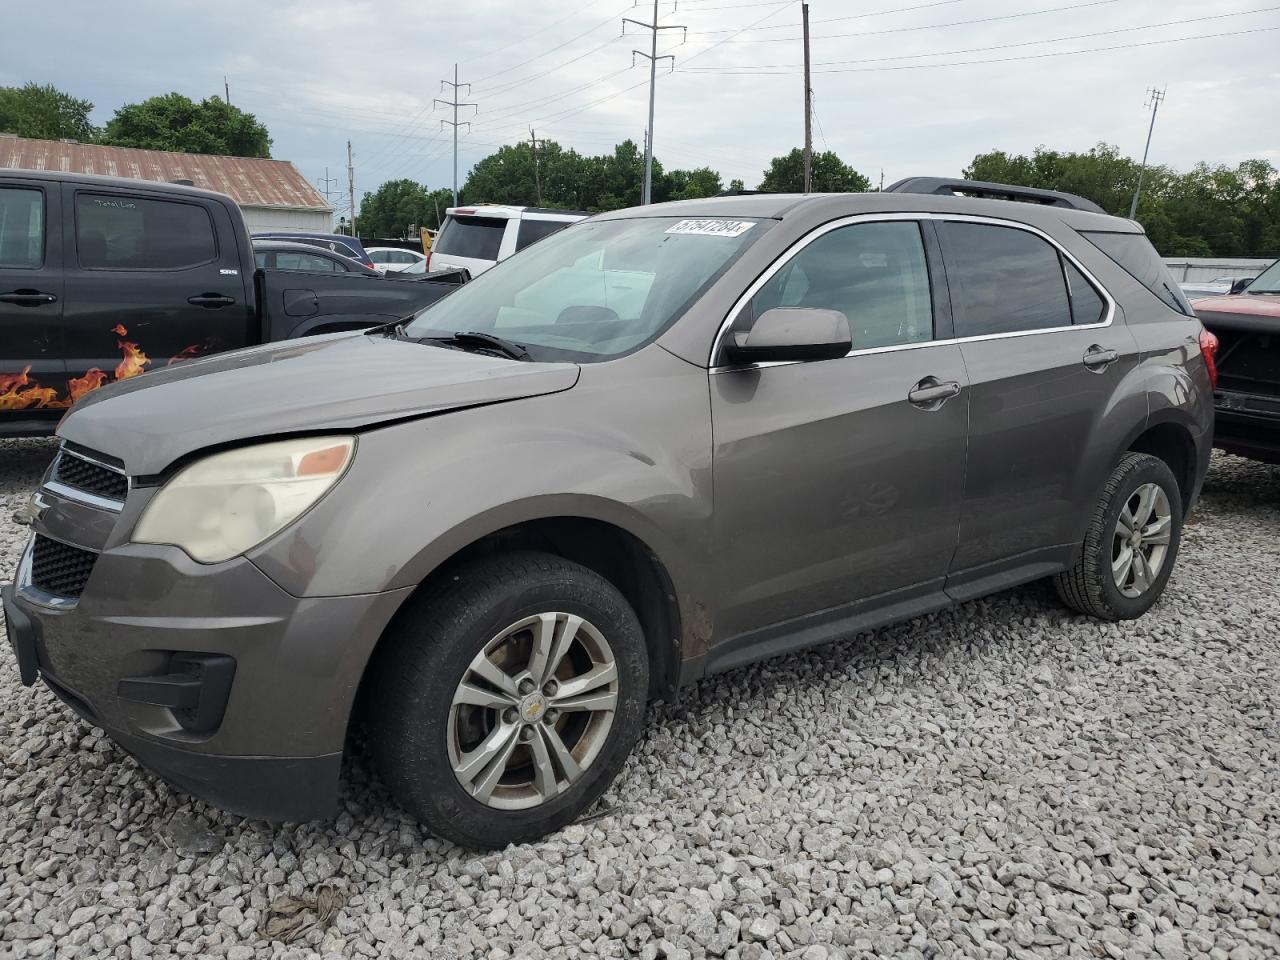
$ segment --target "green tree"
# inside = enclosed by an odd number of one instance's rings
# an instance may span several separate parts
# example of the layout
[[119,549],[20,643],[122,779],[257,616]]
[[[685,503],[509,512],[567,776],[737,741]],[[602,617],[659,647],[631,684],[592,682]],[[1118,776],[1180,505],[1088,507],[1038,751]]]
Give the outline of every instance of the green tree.
[[[813,154],[812,171],[812,190],[819,193],[864,192],[870,189],[870,180],[846,164],[832,151]],[[760,191],[782,193],[803,193],[803,150],[797,147],[788,154],[774,158],[765,173],[759,187]]]
[[692,170],[673,170],[668,176],[668,200],[694,199],[714,196],[724,191],[722,179],[719,173],[708,167],[702,167]]
[[437,229],[446,209],[452,201],[451,190],[429,191],[426,187],[408,179],[398,179],[383,183],[377,191],[365,193],[360,205],[358,226],[362,236],[397,238],[414,236],[419,228]]
[[89,101],[76,98],[50,85],[43,86],[31,82],[19,87],[0,87],[0,132],[12,133],[22,137],[42,139],[73,139],[87,142],[93,139],[96,132],[89,119],[93,104]]
[[101,142],[111,145],[149,149],[230,156],[270,158],[271,139],[265,126],[252,115],[226,103],[218,97],[210,97],[198,103],[177,92],[122,106],[106,124]]

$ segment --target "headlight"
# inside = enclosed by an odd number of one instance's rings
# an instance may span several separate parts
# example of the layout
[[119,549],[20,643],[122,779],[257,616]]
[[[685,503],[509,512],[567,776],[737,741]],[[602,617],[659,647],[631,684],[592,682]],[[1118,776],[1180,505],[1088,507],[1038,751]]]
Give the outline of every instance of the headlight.
[[148,504],[131,538],[136,542],[176,545],[200,562],[215,563],[238,556],[282,530],[313,505],[339,480],[349,463],[355,444],[355,438],[326,436],[267,443],[215,454],[189,465],[174,476]]

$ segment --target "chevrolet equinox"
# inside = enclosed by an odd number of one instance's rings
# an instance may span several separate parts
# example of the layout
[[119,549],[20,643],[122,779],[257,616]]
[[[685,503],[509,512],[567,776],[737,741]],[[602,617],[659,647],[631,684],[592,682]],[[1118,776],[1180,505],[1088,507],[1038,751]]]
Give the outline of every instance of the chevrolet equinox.
[[1067,194],[919,177],[867,195],[723,197],[605,213],[549,237],[398,325],[244,349],[150,372],[85,396],[60,423],[61,447],[27,510],[33,533],[2,603],[23,682],[37,680],[174,786],[247,816],[300,821],[334,812],[347,731],[362,723],[373,761],[399,803],[440,836],[480,849],[533,839],[578,817],[616,777],[641,731],[647,703],[704,676],[939,609],[1034,579],[1051,577],[1068,608],[1107,621],[1141,616],[1165,590],[1212,448],[1214,341],[1195,317],[1138,226]]

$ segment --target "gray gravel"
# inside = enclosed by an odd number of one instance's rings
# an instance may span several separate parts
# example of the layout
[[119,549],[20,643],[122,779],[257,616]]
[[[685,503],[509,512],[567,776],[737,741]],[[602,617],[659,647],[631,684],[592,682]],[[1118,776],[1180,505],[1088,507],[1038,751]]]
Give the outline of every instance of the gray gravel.
[[[1165,602],[1138,624],[1106,625],[1067,615],[1043,586],[1028,587],[846,642],[738,671],[697,685],[680,706],[656,708],[636,756],[590,818],[540,843],[478,857],[433,839],[398,812],[358,761],[350,765],[342,815],[335,822],[278,827],[240,820],[174,794],[44,692],[22,689],[7,655],[0,657],[0,957],[435,957],[830,958],[872,956],[1260,958],[1280,955],[1280,472],[1242,459],[1218,458]],[[0,442],[0,579],[10,577],[25,531],[9,522],[53,449],[44,442]]]

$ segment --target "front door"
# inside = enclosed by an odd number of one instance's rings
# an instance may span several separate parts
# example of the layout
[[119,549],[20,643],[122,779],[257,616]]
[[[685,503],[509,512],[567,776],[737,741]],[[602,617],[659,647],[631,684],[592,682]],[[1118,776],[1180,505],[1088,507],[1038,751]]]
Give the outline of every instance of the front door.
[[60,241],[58,184],[47,180],[6,178],[0,186],[0,433],[18,428],[20,422],[39,430],[43,421],[56,422],[66,404],[66,373],[60,324],[63,307],[62,251]]
[[236,232],[222,206],[194,196],[190,199],[67,185],[63,198],[74,214],[67,231],[66,311],[69,386],[73,396],[185,359],[244,346],[248,341],[253,304],[246,304],[246,288],[234,239]]
[[[1147,414],[1141,392],[1130,392],[1132,399],[1118,401],[1120,384],[1139,362],[1134,339],[1106,296],[1072,259],[1041,235],[1015,225],[965,221],[939,222],[957,334],[971,382],[969,460],[954,572],[957,580],[978,582],[1016,568],[1033,574],[1040,563],[1047,571],[1083,533],[1083,521],[1098,499],[1098,478],[1109,475],[1111,459],[1125,438],[1108,434],[1108,423],[1138,424]],[[1137,404],[1133,411],[1109,417],[1117,401]]]
[[711,658],[732,663],[737,648],[760,650],[759,634],[846,618],[851,612],[939,593],[954,552],[964,478],[968,405],[967,379],[959,347],[946,341],[945,287],[931,277],[920,224],[912,220],[851,223],[821,232],[767,277],[734,325],[744,329],[767,309],[777,307],[837,309],[850,323],[854,351],[842,359],[711,371],[711,396],[714,439],[714,538],[722,616],[715,625],[715,642],[727,645]]

